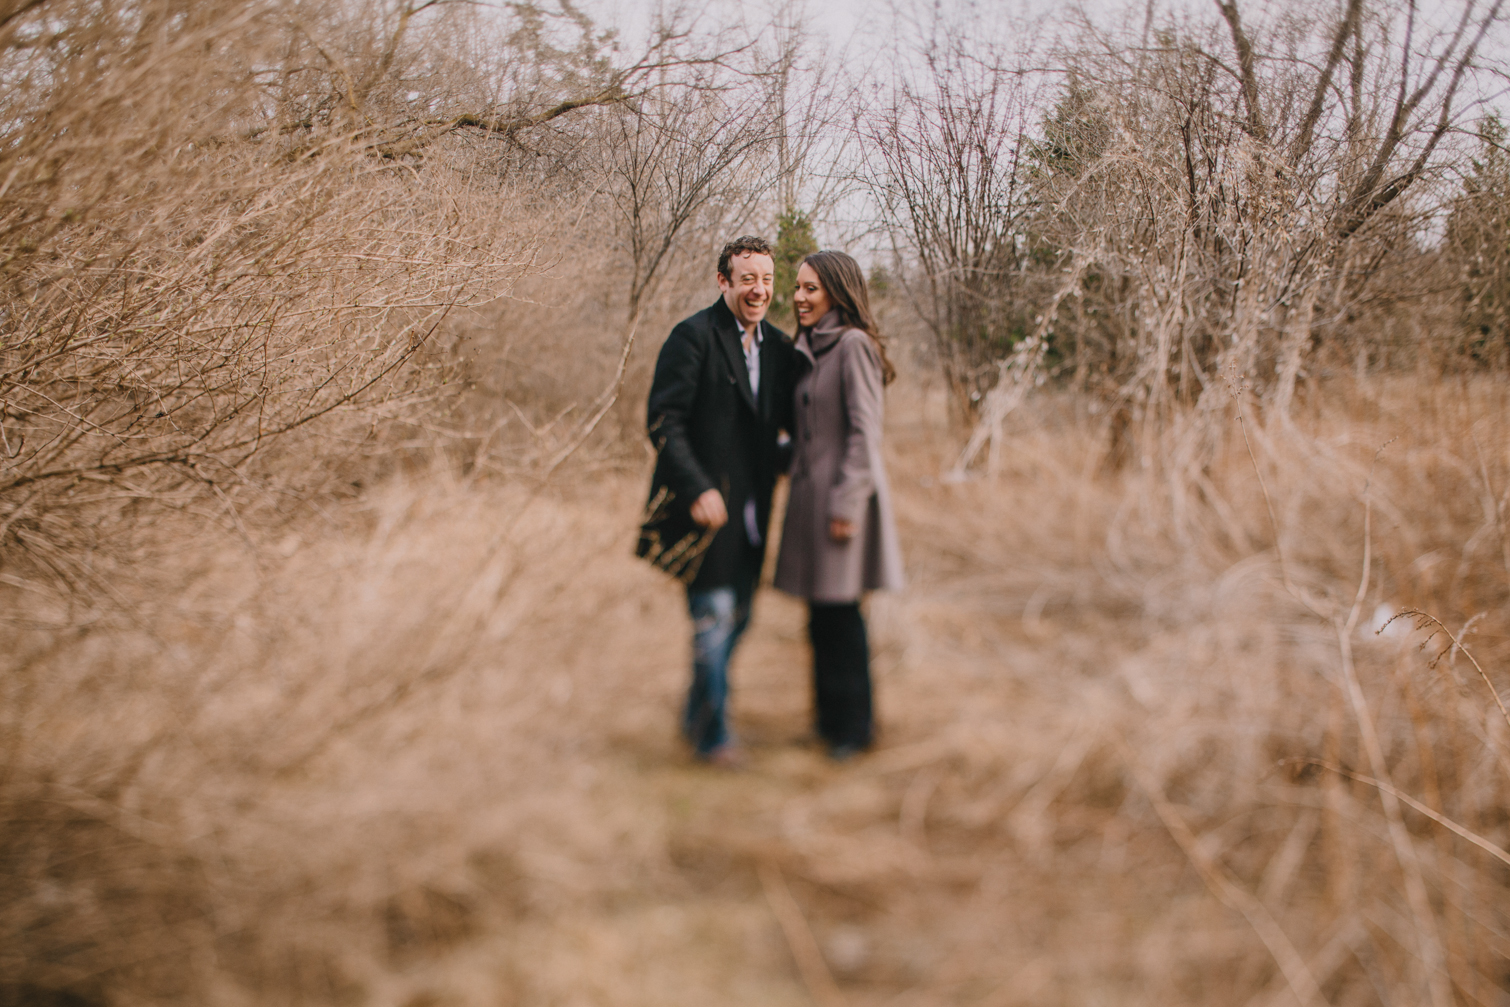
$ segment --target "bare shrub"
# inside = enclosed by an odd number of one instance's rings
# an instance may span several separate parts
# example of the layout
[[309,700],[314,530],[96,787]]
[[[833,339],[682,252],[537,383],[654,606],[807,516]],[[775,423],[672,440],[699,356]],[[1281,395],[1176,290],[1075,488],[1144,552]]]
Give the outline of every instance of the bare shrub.
[[[144,510],[197,505],[227,516],[326,479],[336,441],[264,464],[281,438],[358,403],[368,406],[418,393],[424,378],[401,370],[458,304],[495,296],[527,266],[533,249],[481,208],[482,193],[465,181],[466,149],[460,146],[421,168],[374,159],[315,74],[271,73],[288,42],[305,39],[280,5],[196,5],[192,17],[148,5],[139,11],[79,7],[9,24],[8,72],[18,81],[6,94],[4,230],[6,340],[2,381],[7,461],[0,487],[4,547],[10,575],[102,593],[100,576],[84,559]],[[398,70],[390,49],[361,88],[347,103],[371,96],[380,78]]]
[[259,5],[196,5],[190,17],[166,7],[52,9],[12,20],[2,157],[6,340],[0,421],[7,460],[0,486],[0,541],[13,577],[105,594],[101,572],[81,560],[100,542],[116,539],[145,511],[190,505],[235,525],[252,510],[362,479],[376,430],[444,403],[462,385],[453,344],[468,306],[495,300],[540,263],[540,243],[563,200],[543,214],[521,162],[580,157],[583,133],[546,135],[522,151],[522,130],[553,128],[570,112],[639,101],[628,121],[645,122],[646,80],[667,65],[670,28],[642,61],[623,67],[610,62],[591,26],[572,14],[563,29],[535,7],[516,8],[511,36],[435,4],[378,5],[373,18],[335,6],[314,11],[272,2]]
[[1032,192],[1029,136],[1038,108],[1038,84],[1014,68],[1013,55],[981,42],[979,25],[932,24],[915,51],[898,54],[896,77],[890,83],[890,103],[875,109],[861,124],[858,138],[882,221],[897,243],[896,254],[911,267],[899,274],[932,335],[934,352],[962,405],[977,403],[995,375],[994,361],[1005,355],[1032,330],[1036,291],[1028,289],[1026,268],[1033,255],[1028,221],[1036,209]]
[[[1164,19],[1153,9],[1115,30],[1093,19],[1057,52],[1059,103],[1045,115],[1033,97],[1045,60],[996,48],[979,25],[935,17],[920,29],[932,78],[897,89],[900,103],[877,114],[868,128],[878,161],[870,170],[881,206],[906,210],[893,216],[929,290],[924,313],[979,311],[992,297],[1013,318],[1034,317],[1059,287],[1051,278],[1073,261],[1084,281],[1049,327],[1056,354],[1073,353],[1076,384],[1098,388],[1128,423],[1162,423],[1170,402],[1223,402],[1229,381],[1248,382],[1281,416],[1288,413],[1301,375],[1318,342],[1343,342],[1370,355],[1370,323],[1405,303],[1414,310],[1442,295],[1429,284],[1388,285],[1421,269],[1421,254],[1451,193],[1451,172],[1465,157],[1453,134],[1479,115],[1491,62],[1483,55],[1500,28],[1497,8],[1464,3],[1428,16],[1410,5],[1367,10],[1355,3],[1327,15],[1222,4],[1220,18]],[[983,323],[938,316],[946,345],[972,346]],[[999,357],[1032,327],[1020,321],[994,335],[985,357]]]

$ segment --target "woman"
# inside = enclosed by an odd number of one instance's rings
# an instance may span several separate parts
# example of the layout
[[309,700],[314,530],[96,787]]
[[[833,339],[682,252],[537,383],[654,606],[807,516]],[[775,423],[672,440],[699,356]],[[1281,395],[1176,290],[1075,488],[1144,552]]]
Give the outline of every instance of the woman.
[[865,279],[856,261],[840,251],[820,251],[807,257],[798,271],[794,300],[799,328],[796,344],[800,374],[795,387],[795,424],[789,498],[775,577],[775,587],[809,601],[817,731],[835,760],[843,760],[868,748],[872,740],[872,706],[867,635],[859,603],[864,591],[902,587],[902,564],[882,459],[883,386],[895,377],[869,306]]

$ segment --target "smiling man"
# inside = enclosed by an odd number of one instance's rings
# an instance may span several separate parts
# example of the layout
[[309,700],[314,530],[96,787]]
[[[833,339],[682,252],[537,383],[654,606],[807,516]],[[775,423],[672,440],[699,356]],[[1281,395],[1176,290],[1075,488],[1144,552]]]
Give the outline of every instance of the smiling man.
[[717,280],[722,296],[710,307],[678,323],[660,349],[648,403],[647,429],[658,456],[636,553],[685,583],[693,630],[693,670],[681,729],[699,759],[718,765],[737,765],[739,755],[728,723],[729,659],[749,620],[751,603],[763,560],[772,493],[780,466],[779,434],[790,427],[794,351],[787,335],[764,321],[773,291],[774,265],[771,247],[762,238],[743,236],[725,246],[718,261]]

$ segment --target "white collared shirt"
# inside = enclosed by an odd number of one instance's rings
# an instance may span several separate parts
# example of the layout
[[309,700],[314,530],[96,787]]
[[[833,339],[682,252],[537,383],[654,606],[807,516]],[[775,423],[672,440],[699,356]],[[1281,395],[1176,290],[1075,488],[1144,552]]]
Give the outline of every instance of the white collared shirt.
[[[741,343],[747,368],[751,390],[758,402],[760,379],[760,349],[763,336],[760,323],[756,323],[753,339],[747,330],[741,330]],[[752,497],[745,502],[743,517],[748,540],[755,546],[761,545],[762,539],[758,525],[755,501]]]

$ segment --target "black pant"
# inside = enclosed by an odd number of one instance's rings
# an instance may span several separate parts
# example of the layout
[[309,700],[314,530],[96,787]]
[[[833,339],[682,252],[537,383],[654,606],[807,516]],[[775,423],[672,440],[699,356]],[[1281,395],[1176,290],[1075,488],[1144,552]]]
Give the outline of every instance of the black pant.
[[872,740],[872,696],[866,628],[858,602],[835,604],[810,602],[809,631],[814,660],[814,694],[817,728],[820,737],[832,746],[868,747]]

